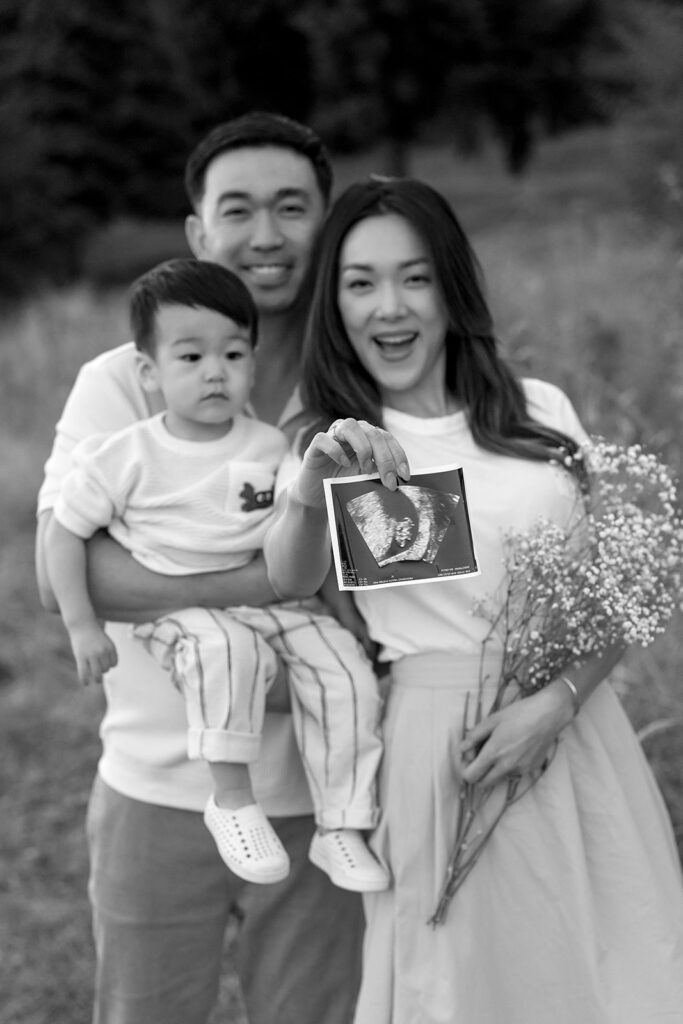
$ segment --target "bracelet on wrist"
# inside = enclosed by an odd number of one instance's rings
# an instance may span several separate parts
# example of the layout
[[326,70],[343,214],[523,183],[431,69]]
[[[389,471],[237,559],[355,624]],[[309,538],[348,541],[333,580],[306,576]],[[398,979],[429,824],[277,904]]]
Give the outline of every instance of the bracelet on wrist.
[[576,718],[581,708],[581,703],[577,687],[573,681],[566,675],[558,676],[558,681],[562,682],[568,689],[571,695],[573,708],[573,718]]

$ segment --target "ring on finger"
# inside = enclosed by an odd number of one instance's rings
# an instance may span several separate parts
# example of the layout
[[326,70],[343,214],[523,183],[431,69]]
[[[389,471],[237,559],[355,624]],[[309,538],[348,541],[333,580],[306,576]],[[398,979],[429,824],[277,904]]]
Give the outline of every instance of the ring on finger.
[[356,456],[356,453],[351,444],[337,433],[337,426],[343,421],[336,421],[332,424],[331,431],[331,436],[339,445],[346,456],[352,461]]

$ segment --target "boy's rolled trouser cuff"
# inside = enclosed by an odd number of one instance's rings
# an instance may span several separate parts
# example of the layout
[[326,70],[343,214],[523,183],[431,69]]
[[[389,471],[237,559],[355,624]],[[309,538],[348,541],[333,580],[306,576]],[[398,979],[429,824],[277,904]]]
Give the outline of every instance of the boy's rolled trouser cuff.
[[344,829],[365,830],[372,829],[377,825],[379,817],[379,809],[375,807],[366,809],[315,809],[315,821],[319,827],[327,829]]
[[204,760],[210,762],[222,762],[247,764],[256,761],[260,754],[261,736],[257,734],[233,732],[228,732],[224,730],[207,728],[201,729],[189,728],[188,733],[188,757],[192,760]]

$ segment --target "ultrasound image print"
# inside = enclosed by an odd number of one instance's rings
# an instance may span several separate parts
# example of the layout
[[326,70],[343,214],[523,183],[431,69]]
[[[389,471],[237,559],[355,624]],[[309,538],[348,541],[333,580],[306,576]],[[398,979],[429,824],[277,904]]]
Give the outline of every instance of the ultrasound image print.
[[380,568],[392,562],[411,561],[434,562],[449,525],[454,521],[460,495],[441,492],[428,487],[404,485],[394,492],[382,487],[347,501],[346,508]]

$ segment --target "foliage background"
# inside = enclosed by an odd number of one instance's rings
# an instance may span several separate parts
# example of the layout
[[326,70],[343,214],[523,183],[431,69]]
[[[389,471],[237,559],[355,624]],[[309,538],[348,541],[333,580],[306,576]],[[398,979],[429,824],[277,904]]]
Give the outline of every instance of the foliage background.
[[[186,209],[177,182],[193,134],[238,108],[234,55],[217,43],[243,19],[269,68],[282,67],[281,31],[295,29],[310,58],[288,111],[329,128],[339,189],[362,173],[387,171],[388,160],[407,160],[410,171],[442,189],[455,205],[482,261],[503,347],[518,368],[556,382],[568,391],[589,429],[626,441],[640,440],[662,453],[680,474],[683,464],[683,52],[676,4],[625,3],[630,18],[613,23],[614,45],[581,66],[598,60],[600,76],[619,85],[599,100],[607,120],[551,135],[537,111],[531,119],[532,144],[522,173],[512,173],[493,120],[455,90],[447,102],[420,107],[407,138],[392,138],[375,96],[371,137],[356,138],[381,53],[398,37],[396,27],[368,35],[368,14],[406,11],[407,0],[292,4],[160,3],[121,3],[116,25],[86,0],[3,0],[0,17],[0,58],[0,123],[9,130],[0,171],[5,204],[0,265],[5,297],[0,326],[0,559],[3,631],[0,668],[0,1024],[85,1024],[90,1018],[93,959],[86,894],[85,805],[99,750],[100,691],[79,691],[60,621],[39,609],[33,573],[34,502],[57,418],[81,362],[126,338],[125,284],[157,259],[186,252],[180,220]],[[683,857],[683,715],[681,622],[677,622],[652,649],[630,653],[613,677],[662,786]],[[228,948],[224,983],[214,1021],[242,1018]],[[319,56],[343,32],[350,37],[340,52],[356,86]],[[181,9],[198,23],[186,31],[188,54],[181,62],[175,34]],[[55,107],[52,83],[76,72],[89,87],[64,89]],[[27,47],[35,62],[28,80],[15,62]],[[459,9],[498,11],[494,0],[473,0]],[[70,68],[63,57],[63,25],[75,47]],[[546,0],[545,9],[583,9],[582,3]],[[257,18],[272,14],[273,32],[256,32]],[[314,39],[306,27],[317,10],[319,33]],[[271,106],[268,94],[253,94],[258,105]],[[280,70],[274,78],[288,104]],[[32,103],[41,115],[26,119]]]
[[671,122],[681,115],[681,53],[683,49],[683,11],[678,0],[401,0],[177,0],[121,0],[112,7],[85,0],[2,0],[0,7],[0,135],[5,141],[0,159],[0,185],[7,209],[0,227],[0,294],[10,299],[41,281],[69,282],[79,276],[89,236],[101,226],[121,217],[170,218],[185,212],[181,172],[186,155],[209,126],[253,108],[275,109],[313,124],[335,151],[355,152],[383,140],[382,171],[403,174],[410,168],[411,148],[418,142],[444,140],[462,153],[477,153],[492,139],[506,168],[515,175],[529,170],[540,140],[588,123],[614,123],[627,108],[645,104],[652,147],[669,146],[674,169],[680,175],[680,141],[672,146]]

